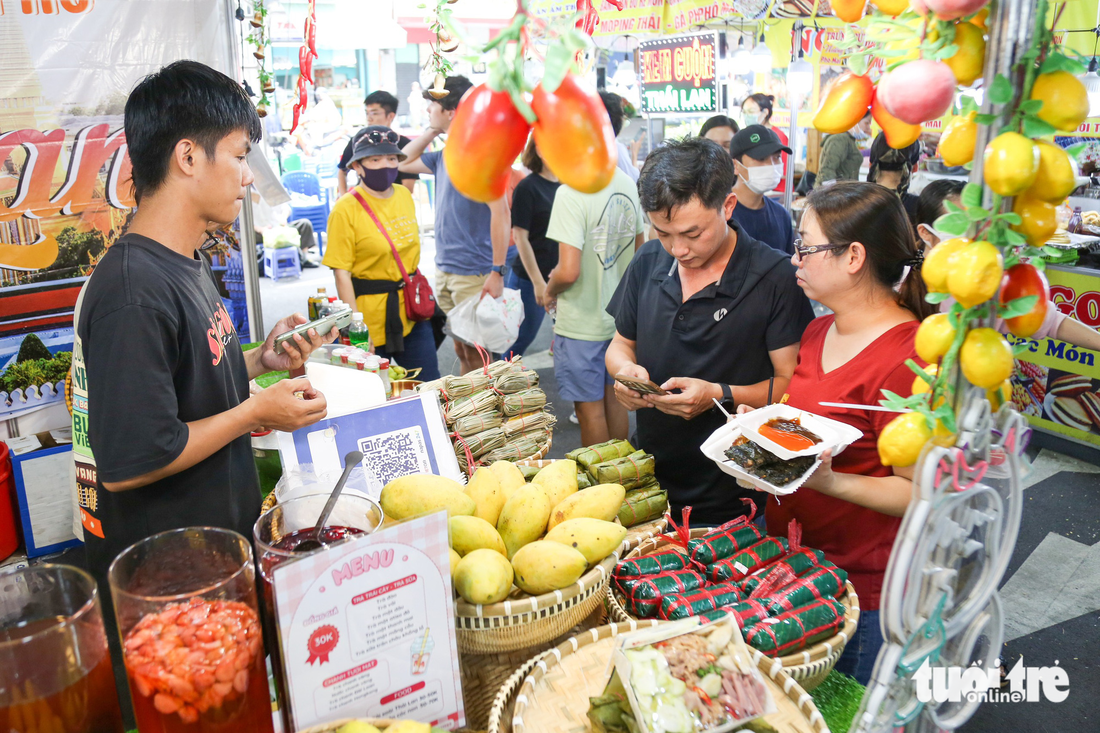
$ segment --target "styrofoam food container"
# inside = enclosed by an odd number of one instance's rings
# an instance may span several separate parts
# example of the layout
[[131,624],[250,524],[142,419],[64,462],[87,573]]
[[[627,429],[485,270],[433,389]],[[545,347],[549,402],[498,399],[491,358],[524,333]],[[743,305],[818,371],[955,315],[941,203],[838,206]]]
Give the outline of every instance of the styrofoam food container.
[[749,486],[777,496],[785,496],[794,493],[813,473],[822,464],[818,459],[803,475],[794,481],[783,486],[776,486],[759,477],[749,473],[725,456],[725,452],[743,433],[735,422],[730,422],[715,431],[701,446],[701,451],[718,465],[721,471],[736,478],[742,485]]
[[[831,447],[835,456],[862,435],[862,431],[840,422],[826,418],[783,404],[774,404],[738,416],[732,421],[739,426],[746,437],[783,460],[789,460],[797,457],[819,455]],[[758,430],[766,423],[775,418],[798,420],[803,427],[819,436],[821,441],[813,446],[797,451],[790,450],[761,435]]]

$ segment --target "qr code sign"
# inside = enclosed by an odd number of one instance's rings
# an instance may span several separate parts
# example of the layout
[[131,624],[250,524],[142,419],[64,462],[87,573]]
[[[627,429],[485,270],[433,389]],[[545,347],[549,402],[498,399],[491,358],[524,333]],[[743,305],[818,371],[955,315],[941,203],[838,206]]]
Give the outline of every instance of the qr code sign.
[[417,473],[432,473],[428,447],[420,425],[365,438],[359,441],[359,449],[364,455],[363,463],[368,481],[377,491],[385,484],[399,477]]

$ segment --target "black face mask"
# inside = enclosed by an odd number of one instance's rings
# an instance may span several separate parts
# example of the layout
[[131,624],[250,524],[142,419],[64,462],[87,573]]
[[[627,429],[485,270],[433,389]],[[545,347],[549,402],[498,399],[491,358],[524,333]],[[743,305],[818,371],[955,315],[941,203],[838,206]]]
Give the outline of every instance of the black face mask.
[[396,180],[399,170],[395,167],[389,167],[377,169],[370,169],[360,166],[356,171],[361,181],[366,187],[376,191],[384,191],[390,188]]

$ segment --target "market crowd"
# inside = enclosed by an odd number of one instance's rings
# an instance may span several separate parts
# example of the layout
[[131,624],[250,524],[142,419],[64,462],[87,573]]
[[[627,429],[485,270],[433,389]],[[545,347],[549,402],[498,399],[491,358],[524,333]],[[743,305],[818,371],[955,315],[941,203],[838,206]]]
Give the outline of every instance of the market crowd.
[[[365,97],[369,125],[354,135],[340,161],[342,195],[332,207],[323,264],[332,269],[338,295],[363,314],[376,350],[431,379],[438,377],[436,322],[468,298],[500,297],[505,286],[521,291],[526,318],[509,353],[523,354],[549,314],[554,320],[553,359],[561,396],[574,404],[584,445],[628,436],[628,411],[636,412],[636,445],[655,456],[657,476],[675,515],[691,506],[691,526],[717,526],[748,511],[742,498],[758,503],[771,534],[784,535],[791,520],[799,520],[803,540],[848,572],[861,600],[862,620],[837,667],[866,683],[882,640],[877,619],[885,566],[911,493],[912,469],[882,465],[875,443],[892,414],[822,404],[876,405],[883,389],[909,394],[916,327],[931,310],[920,273],[924,254],[942,238],[933,222],[961,191],[949,182],[911,196],[906,189],[920,149],[892,150],[879,137],[870,145],[870,180],[858,181],[870,119],[825,140],[815,182],[803,176],[805,203],[798,225],[773,195],[788,184],[791,148],[770,122],[774,99],[758,93],[742,102],[740,122],[721,115],[705,122],[699,135],[667,142],[636,162],[637,149],[619,145],[617,170],[606,189],[588,195],[561,184],[530,141],[506,196],[487,204],[471,201],[455,189],[437,138],[446,133],[470,81],[453,75],[442,99],[427,96],[428,128],[410,140],[392,130],[398,99],[382,91]],[[86,532],[89,563],[104,590],[107,565],[123,548],[158,531],[188,525],[226,526],[250,537],[261,499],[248,433],[262,428],[292,431],[325,418],[328,403],[306,380],[286,380],[251,395],[248,381],[266,372],[296,368],[336,333],[298,335],[279,353],[273,337],[306,321],[299,315],[281,320],[259,349],[243,352],[199,251],[211,225],[234,222],[253,178],[246,157],[262,132],[255,110],[236,82],[196,62],[176,62],[140,82],[126,103],[125,126],[139,206],[127,233],[106,253],[82,295],[75,321],[89,385],[89,437],[98,468],[93,532]],[[780,402],[856,426],[863,436],[823,463],[799,491],[778,502],[739,485],[699,452],[699,445],[732,414]],[[411,187],[418,175],[434,177],[435,319],[411,318],[400,283],[420,267],[421,244]],[[1055,315],[1046,331],[1097,349],[1096,332]],[[476,346],[458,342],[456,348],[463,373],[482,365]],[[624,124],[621,99],[600,94],[616,135]],[[812,302],[828,313],[815,319]]]

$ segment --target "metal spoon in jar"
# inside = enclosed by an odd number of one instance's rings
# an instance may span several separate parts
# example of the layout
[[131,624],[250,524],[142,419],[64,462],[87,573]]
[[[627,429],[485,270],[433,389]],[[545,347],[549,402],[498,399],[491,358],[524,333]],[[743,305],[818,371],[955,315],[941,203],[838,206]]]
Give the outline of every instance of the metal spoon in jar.
[[312,537],[304,540],[293,549],[292,553],[305,553],[312,552],[325,546],[321,540],[324,529],[346,482],[353,468],[361,463],[364,457],[360,451],[352,451],[345,455],[345,466],[342,474],[329,497],[317,521]]

